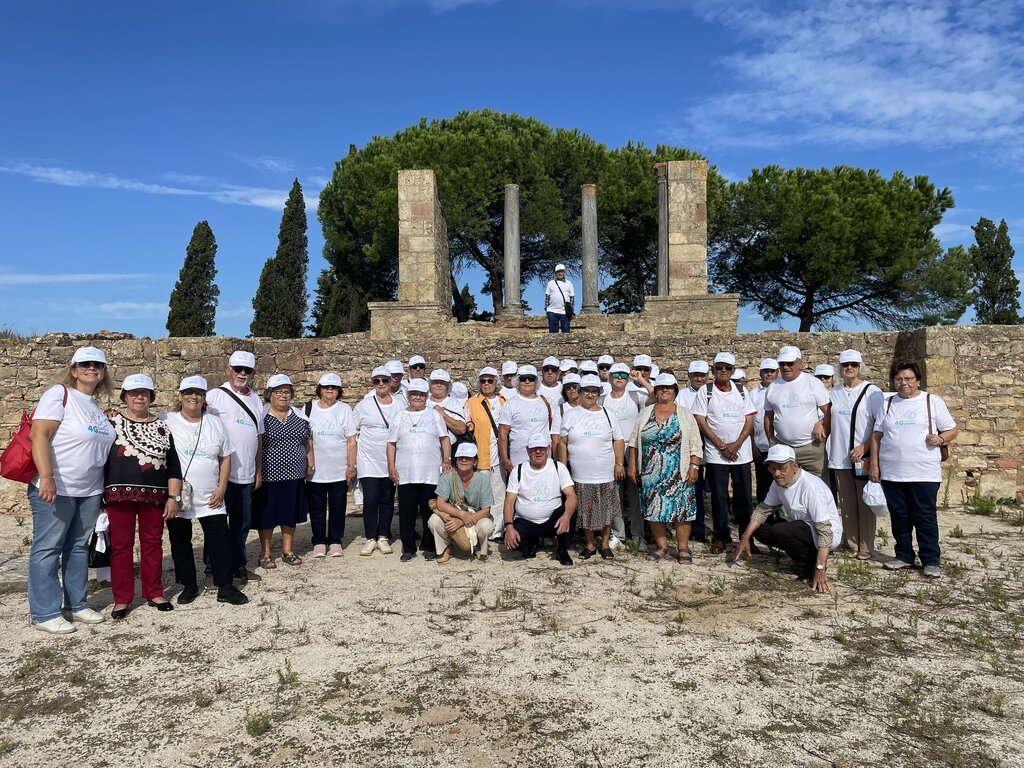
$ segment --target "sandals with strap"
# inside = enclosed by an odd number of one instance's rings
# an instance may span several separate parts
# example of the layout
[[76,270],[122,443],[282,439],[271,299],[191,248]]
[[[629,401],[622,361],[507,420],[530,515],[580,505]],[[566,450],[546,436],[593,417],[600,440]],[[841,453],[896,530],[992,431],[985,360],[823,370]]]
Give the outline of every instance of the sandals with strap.
[[302,561],[294,552],[282,553],[282,561],[287,564],[292,566],[296,566],[301,565]]
[[656,549],[647,553],[647,559],[654,561],[659,561],[663,559],[667,554],[667,550],[660,547]]
[[277,565],[273,557],[267,556],[263,556],[259,558],[258,562],[258,566],[268,570],[271,569],[276,569]]
[[680,564],[691,565],[693,562],[692,554],[689,548],[680,548],[677,552],[677,562]]

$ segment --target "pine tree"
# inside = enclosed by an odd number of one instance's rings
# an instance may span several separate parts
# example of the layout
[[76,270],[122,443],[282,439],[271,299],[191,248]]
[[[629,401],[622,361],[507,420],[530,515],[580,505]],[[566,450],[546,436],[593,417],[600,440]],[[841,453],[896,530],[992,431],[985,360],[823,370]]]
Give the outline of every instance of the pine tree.
[[295,179],[283,212],[279,233],[279,242],[276,255],[264,264],[257,292],[253,300],[254,316],[250,327],[251,335],[277,338],[297,338],[303,334],[308,307],[308,294],[306,288],[308,257],[307,222],[304,199],[299,181]]
[[992,220],[982,217],[972,228],[975,234],[976,244],[970,246],[969,251],[974,272],[974,283],[977,294],[974,306],[977,324],[1021,325],[1022,319],[1019,314],[1020,285],[1012,266],[1014,251],[1011,245],[1006,222],[1002,219],[997,229]]
[[216,309],[219,295],[219,287],[213,282],[216,275],[215,258],[217,247],[214,235],[207,221],[203,220],[195,226],[178,279],[170,295],[169,310],[166,327],[170,336],[183,337],[210,336],[214,335]]

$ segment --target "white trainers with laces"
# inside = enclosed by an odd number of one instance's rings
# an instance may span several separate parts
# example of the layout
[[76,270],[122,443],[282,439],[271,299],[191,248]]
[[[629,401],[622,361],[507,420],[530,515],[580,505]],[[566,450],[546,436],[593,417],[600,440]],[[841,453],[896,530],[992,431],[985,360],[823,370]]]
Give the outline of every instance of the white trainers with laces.
[[38,630],[53,634],[69,634],[77,631],[76,627],[61,616],[45,621],[34,623],[34,628]]
[[373,539],[368,539],[364,544],[360,551],[360,556],[370,556],[377,548],[377,540]]
[[383,554],[388,555],[393,553],[393,550],[390,544],[388,539],[385,537],[379,537],[377,541],[377,546],[379,550]]
[[90,608],[87,607],[79,611],[72,612],[72,620],[77,623],[92,624],[98,624],[106,621],[106,616]]

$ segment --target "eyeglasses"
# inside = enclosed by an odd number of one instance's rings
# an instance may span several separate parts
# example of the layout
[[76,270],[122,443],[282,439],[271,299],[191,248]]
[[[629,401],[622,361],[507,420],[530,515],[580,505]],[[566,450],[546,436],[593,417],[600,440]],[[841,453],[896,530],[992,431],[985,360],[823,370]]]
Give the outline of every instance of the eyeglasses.
[[709,376],[707,372],[689,372],[687,375],[692,378],[700,378]]
[[253,368],[242,366],[232,366],[232,370],[237,374],[245,374],[250,375],[254,372]]
[[917,380],[917,376],[911,376],[909,377],[900,377],[894,378],[894,383],[911,383]]
[[125,396],[129,398],[150,398],[150,390],[133,390],[125,393]]
[[479,381],[480,384],[495,384],[497,379],[488,377],[486,378],[480,378]]
[[713,366],[715,371],[733,371],[736,366],[724,364],[717,364]]
[[599,365],[597,366],[599,371],[606,371],[611,369],[611,365]]
[[206,392],[202,390],[196,389],[187,389],[180,392],[181,396],[190,396],[205,397]]
[[596,395],[600,394],[601,390],[593,387],[590,387],[582,389],[582,393],[586,395]]
[[95,369],[102,370],[106,368],[106,364],[102,362],[98,361],[83,361],[76,364],[77,367],[88,369]]
[[276,390],[272,391],[271,395],[278,397],[291,397],[292,393],[289,389],[283,388]]
[[825,381],[829,380],[833,378],[832,376],[822,375],[820,375],[815,377],[819,379],[819,380],[824,381]]
[[409,366],[411,371],[412,370],[425,370],[425,364],[415,364],[417,365],[413,365]]
[[375,385],[390,384],[391,380],[389,376],[388,378],[382,377],[377,377],[372,379],[372,383]]

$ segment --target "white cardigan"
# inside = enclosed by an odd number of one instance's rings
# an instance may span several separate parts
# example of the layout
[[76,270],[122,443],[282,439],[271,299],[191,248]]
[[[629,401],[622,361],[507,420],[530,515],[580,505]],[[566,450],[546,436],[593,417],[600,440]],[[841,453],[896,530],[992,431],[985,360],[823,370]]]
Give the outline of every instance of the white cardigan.
[[[684,475],[691,461],[690,457],[694,455],[703,458],[703,445],[699,429],[691,412],[684,407],[676,406],[676,413],[681,432],[680,451],[680,467]],[[641,411],[627,446],[634,448],[637,452],[638,471],[643,472],[640,464],[642,460],[641,437],[641,431],[653,416],[654,405],[648,405]]]

